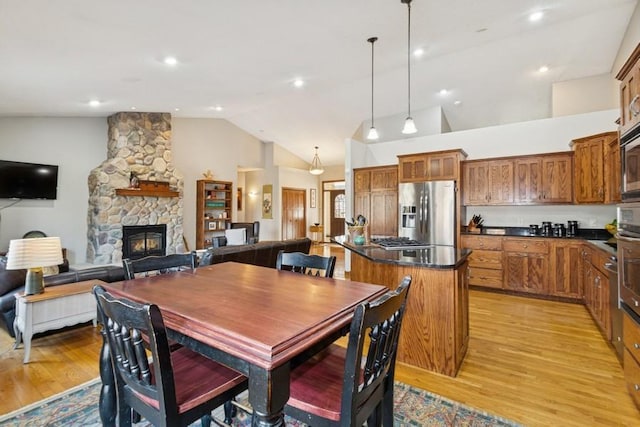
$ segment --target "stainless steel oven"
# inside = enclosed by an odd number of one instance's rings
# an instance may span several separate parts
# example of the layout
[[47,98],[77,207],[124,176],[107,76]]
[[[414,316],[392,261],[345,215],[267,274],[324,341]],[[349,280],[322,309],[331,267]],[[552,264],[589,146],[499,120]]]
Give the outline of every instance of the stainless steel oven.
[[624,202],[640,201],[640,125],[633,130],[622,137],[620,141],[621,149],[622,171],[622,198]]
[[618,206],[617,211],[618,231],[617,235],[619,284],[620,290],[620,298],[625,306],[640,316],[640,203],[625,203]]

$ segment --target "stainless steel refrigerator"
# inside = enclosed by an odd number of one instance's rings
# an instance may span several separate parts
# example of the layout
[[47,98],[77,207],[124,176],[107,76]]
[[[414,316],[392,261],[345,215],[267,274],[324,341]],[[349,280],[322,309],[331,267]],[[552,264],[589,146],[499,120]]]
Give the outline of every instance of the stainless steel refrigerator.
[[399,221],[398,236],[407,238],[430,244],[455,246],[456,230],[456,181],[429,181],[420,183],[399,183]]

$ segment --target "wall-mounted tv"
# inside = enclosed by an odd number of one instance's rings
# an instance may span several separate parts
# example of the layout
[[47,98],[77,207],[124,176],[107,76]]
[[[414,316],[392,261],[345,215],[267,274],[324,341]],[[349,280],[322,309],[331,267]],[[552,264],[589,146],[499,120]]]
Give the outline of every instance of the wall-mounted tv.
[[0,199],[46,199],[55,200],[57,196],[58,165],[50,165],[20,162],[0,160]]

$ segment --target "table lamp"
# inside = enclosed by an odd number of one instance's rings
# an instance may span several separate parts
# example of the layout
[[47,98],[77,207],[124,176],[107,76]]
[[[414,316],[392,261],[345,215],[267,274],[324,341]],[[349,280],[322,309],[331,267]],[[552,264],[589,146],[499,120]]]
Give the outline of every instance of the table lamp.
[[43,272],[41,268],[56,265],[63,263],[62,252],[60,237],[43,237],[45,238],[11,239],[8,253],[6,270],[27,269],[27,273],[25,283],[25,295],[39,294],[44,292]]

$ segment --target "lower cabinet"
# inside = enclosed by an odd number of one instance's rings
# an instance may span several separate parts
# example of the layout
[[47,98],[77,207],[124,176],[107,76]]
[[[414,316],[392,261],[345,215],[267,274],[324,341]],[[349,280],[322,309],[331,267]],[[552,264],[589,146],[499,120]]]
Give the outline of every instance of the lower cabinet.
[[571,241],[559,240],[552,243],[550,260],[551,264],[551,273],[553,276],[550,281],[550,295],[576,299],[583,299],[583,287],[582,255],[584,243],[577,241]]
[[603,266],[606,260],[600,252],[585,246],[583,249],[583,273],[584,301],[587,308],[603,335],[610,341],[611,339],[611,316],[609,304],[609,281],[608,276],[603,270]]
[[635,404],[640,408],[640,325],[627,313],[623,313],[623,329],[624,357],[623,362],[626,382],[628,390],[634,400]]
[[515,238],[508,238],[503,243],[505,278],[504,289],[537,294],[549,294],[549,264],[548,260],[549,248],[548,242],[544,239],[528,238],[519,239]]
[[472,252],[468,259],[469,265],[469,284],[479,286],[501,289],[503,285],[502,239],[501,237],[466,235],[461,236],[462,247],[472,249]]

